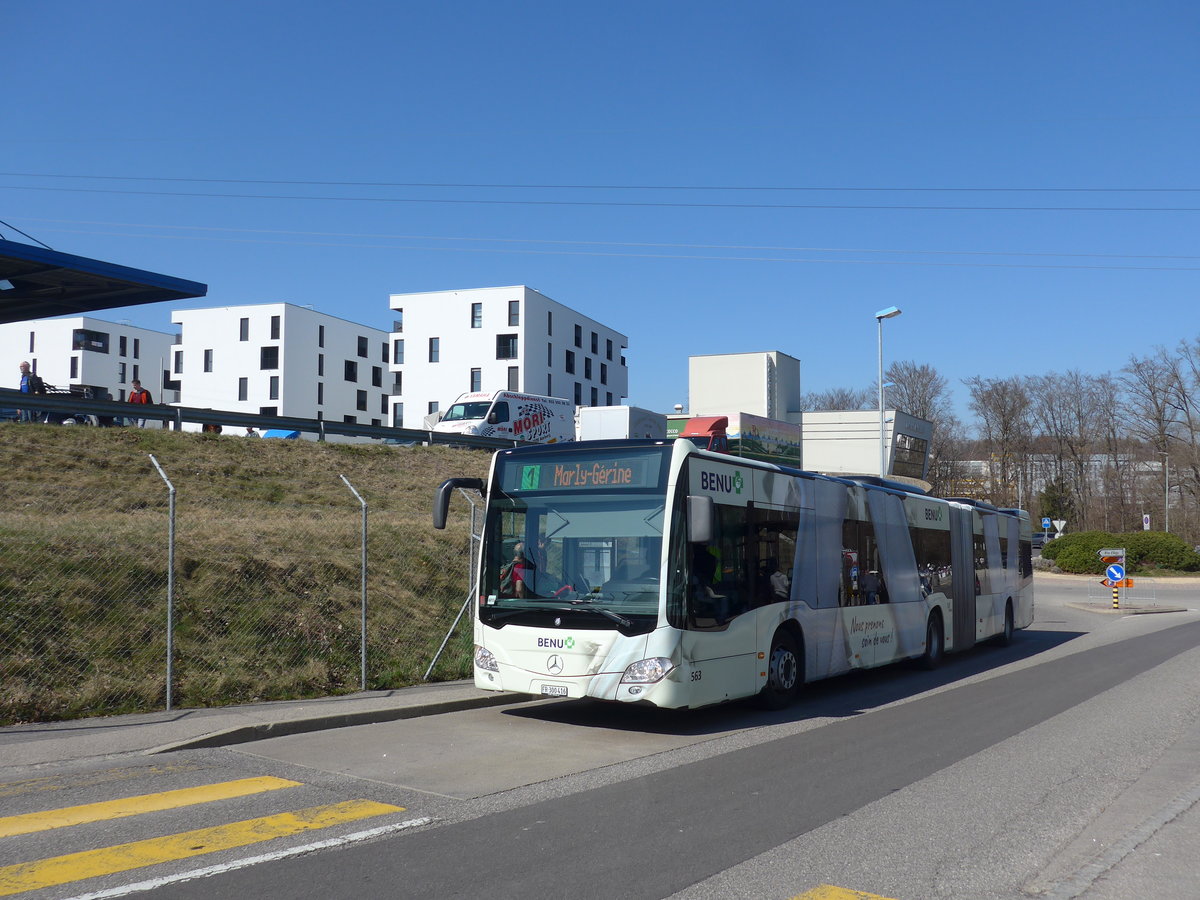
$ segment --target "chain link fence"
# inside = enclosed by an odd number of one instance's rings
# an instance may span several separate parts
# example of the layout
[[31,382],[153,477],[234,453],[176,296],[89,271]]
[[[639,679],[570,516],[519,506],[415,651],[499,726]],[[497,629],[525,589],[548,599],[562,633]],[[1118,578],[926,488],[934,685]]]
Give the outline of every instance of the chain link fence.
[[[486,454],[436,448],[270,447],[255,439],[139,432],[131,442],[154,447],[123,448],[118,460],[72,455],[68,447],[53,463],[55,480],[8,479],[0,484],[0,667],[2,674],[1,724],[115,713],[311,697],[465,677],[470,673],[471,621],[466,609],[482,511],[473,502],[455,503],[453,520],[445,533],[431,529],[429,511],[435,484],[457,464],[483,470]],[[294,473],[256,458],[261,471],[245,471],[246,454],[304,457],[306,465]],[[176,451],[190,440],[209,452],[199,461]],[[21,430],[68,431],[35,426],[13,426]]]

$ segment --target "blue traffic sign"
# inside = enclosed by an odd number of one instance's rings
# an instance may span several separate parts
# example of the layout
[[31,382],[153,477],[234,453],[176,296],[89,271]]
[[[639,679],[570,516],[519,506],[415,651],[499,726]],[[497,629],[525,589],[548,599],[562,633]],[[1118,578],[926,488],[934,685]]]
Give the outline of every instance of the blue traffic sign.
[[1122,581],[1125,577],[1125,571],[1123,566],[1119,564],[1110,564],[1106,570],[1106,575],[1109,580],[1113,582],[1117,582]]
[[1048,530],[1051,527],[1052,523],[1051,519],[1048,517],[1043,517],[1041,521],[1042,526],[1044,530]]

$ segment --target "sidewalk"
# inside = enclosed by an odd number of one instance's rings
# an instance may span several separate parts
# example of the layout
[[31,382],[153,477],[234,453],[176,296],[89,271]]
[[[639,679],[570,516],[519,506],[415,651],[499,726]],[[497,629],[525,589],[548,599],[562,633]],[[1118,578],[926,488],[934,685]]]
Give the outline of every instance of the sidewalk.
[[0,779],[7,768],[191,748],[228,746],[263,738],[403,719],[528,700],[523,695],[486,692],[475,688],[471,681],[458,681],[316,699],[260,703],[221,708],[183,709],[0,728]]

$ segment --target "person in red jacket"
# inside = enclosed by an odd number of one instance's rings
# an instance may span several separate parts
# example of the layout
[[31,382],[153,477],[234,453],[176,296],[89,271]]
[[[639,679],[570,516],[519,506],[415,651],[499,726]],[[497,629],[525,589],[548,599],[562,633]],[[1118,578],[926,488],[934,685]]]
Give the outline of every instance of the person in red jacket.
[[[140,380],[134,379],[132,382],[132,388],[127,398],[127,402],[135,404],[152,404],[152,400],[150,392],[142,387]],[[138,418],[133,421],[139,427],[145,427],[145,418]]]

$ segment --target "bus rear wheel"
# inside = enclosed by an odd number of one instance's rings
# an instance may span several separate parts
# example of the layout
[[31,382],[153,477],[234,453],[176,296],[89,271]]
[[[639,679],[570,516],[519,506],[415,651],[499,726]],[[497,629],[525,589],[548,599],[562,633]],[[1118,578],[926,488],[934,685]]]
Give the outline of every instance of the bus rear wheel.
[[1014,615],[1011,599],[1006,605],[1004,624],[1003,630],[995,639],[996,644],[1000,646],[1008,646],[1013,642],[1014,628]]
[[940,614],[935,613],[930,616],[927,625],[927,633],[925,650],[919,661],[922,668],[929,670],[937,668],[941,663],[944,656],[944,628]]
[[803,658],[795,637],[788,630],[780,629],[774,635],[768,659],[767,682],[757,698],[760,706],[774,710],[783,709],[792,703],[799,692],[803,682]]

